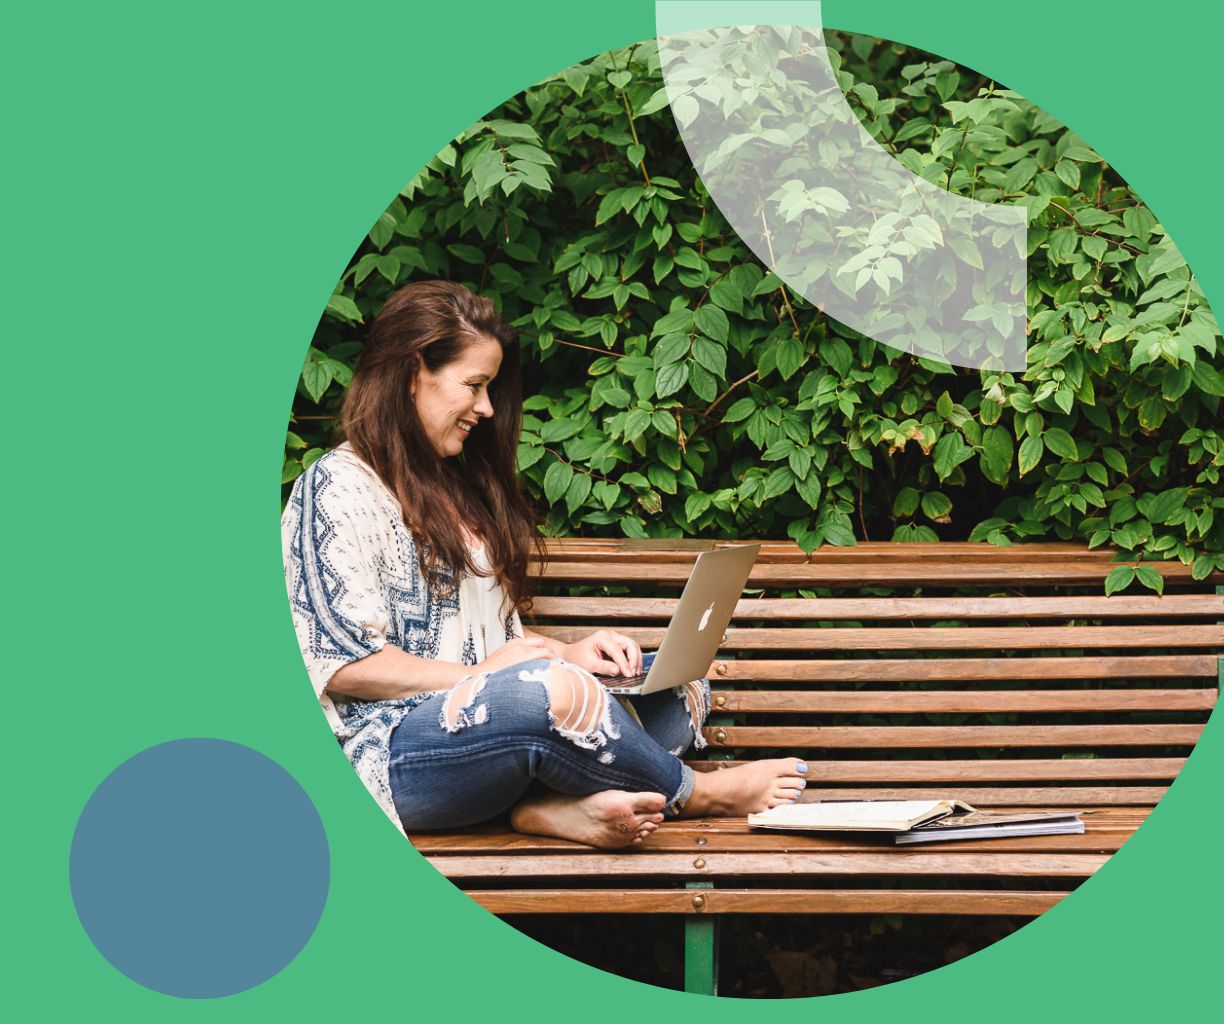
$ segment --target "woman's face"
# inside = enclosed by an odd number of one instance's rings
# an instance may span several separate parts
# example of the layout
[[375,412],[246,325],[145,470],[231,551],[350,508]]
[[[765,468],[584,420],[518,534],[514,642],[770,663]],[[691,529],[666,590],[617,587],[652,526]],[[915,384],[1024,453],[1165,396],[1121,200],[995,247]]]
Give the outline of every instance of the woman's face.
[[487,388],[499,371],[502,359],[502,350],[498,341],[486,336],[481,336],[463,349],[457,359],[434,372],[423,365],[412,384],[412,395],[420,421],[427,436],[441,458],[459,454],[470,431],[481,418],[492,417],[493,411]]

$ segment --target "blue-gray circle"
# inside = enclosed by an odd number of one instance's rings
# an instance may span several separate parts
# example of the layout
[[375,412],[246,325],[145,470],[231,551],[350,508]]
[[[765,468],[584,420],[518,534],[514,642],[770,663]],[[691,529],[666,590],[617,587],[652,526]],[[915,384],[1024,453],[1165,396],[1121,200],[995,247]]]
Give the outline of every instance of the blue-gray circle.
[[70,885],[78,915],[93,944],[116,969],[147,988],[185,998],[214,998],[239,992],[266,981],[290,963],[309,939],[318,924],[328,892],[330,863],[326,833],[313,803],[295,779],[272,759],[244,745],[216,739],[183,739],[148,748],[121,764],[95,790],[77,822],[70,855]]

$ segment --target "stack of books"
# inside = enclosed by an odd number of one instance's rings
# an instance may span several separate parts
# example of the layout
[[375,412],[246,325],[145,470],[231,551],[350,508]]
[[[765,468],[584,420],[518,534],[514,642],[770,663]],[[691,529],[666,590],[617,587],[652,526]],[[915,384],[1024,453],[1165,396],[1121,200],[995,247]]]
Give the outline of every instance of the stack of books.
[[915,801],[824,801],[783,805],[761,813],[748,815],[750,827],[788,830],[873,832],[890,834],[897,845],[1014,836],[1038,836],[1084,833],[1084,826],[1079,811],[981,812],[957,799]]

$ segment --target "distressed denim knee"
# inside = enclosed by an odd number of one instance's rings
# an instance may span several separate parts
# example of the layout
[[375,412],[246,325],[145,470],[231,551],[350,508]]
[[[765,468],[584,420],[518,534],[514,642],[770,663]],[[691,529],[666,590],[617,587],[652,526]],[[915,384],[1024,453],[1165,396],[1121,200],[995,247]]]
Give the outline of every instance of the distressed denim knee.
[[508,690],[516,690],[525,697],[527,687],[540,687],[543,691],[548,728],[583,749],[596,750],[620,736],[612,717],[611,709],[612,699],[605,687],[587,670],[560,659],[537,659],[512,666],[494,673],[482,673],[463,680],[448,693],[439,716],[439,724],[447,733],[485,724],[489,719],[489,703],[482,699],[491,685],[502,695]]
[[702,730],[711,710],[711,688],[707,678],[701,678],[686,683],[674,688],[673,692],[685,705],[689,713],[693,734],[693,745],[698,751],[708,745]]
[[[560,659],[534,659],[490,673],[477,673],[414,708],[392,735],[391,782],[396,806],[405,827],[423,829],[458,827],[490,819],[515,805],[535,780],[561,793],[579,796],[610,789],[662,793],[668,803],[664,813],[673,818],[691,794],[695,781],[693,770],[661,744],[586,670]],[[666,703],[670,722],[668,746],[687,739],[689,715],[669,691],[652,696]]]

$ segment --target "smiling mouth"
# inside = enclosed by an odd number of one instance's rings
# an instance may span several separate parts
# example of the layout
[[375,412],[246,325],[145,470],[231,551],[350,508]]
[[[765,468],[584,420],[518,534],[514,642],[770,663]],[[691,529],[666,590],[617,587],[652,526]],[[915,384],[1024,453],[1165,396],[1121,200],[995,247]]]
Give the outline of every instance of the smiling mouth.
[[457,425],[458,427],[465,435],[470,433],[474,426],[476,425],[474,421],[459,421]]

